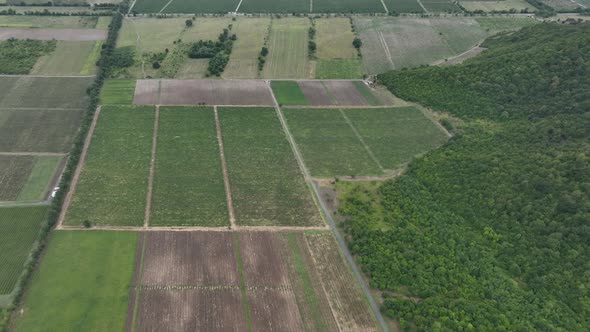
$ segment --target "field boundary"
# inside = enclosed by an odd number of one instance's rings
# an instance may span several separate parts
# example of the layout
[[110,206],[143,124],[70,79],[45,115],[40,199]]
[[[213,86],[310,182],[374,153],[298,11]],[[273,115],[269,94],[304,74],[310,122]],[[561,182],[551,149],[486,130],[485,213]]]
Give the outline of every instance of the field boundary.
[[385,14],[389,14],[389,10],[384,1],[385,0],[380,0],[384,8],[385,12]]
[[232,231],[243,232],[256,232],[263,231],[268,232],[303,231],[329,231],[330,229],[327,225],[321,226],[240,226],[238,225],[231,229],[224,226],[211,227],[203,226],[153,226],[149,227],[135,226],[93,226],[89,228],[78,226],[65,225],[59,229],[61,230],[76,231],[100,231],[104,230],[117,231],[132,231],[136,232],[153,231],[187,232],[228,232]]
[[387,57],[387,58],[392,66],[392,70],[395,70],[396,68],[395,63],[394,63],[388,46],[382,32],[380,30],[379,34],[379,38],[381,45],[382,45]]
[[340,107],[339,111],[343,118],[365,149],[371,158],[384,174],[385,170],[370,148],[366,143],[352,122],[341,108]]
[[64,220],[69,208],[70,203],[77,186],[79,179],[92,138],[94,131],[98,121],[102,106],[98,106],[95,113],[90,126],[88,130],[80,156],[80,157],[72,178],[70,188],[64,200],[60,214],[57,222],[56,229],[62,229]]
[[162,13],[162,11],[166,9],[174,0],[169,0],[160,10],[158,13]]
[[63,153],[43,152],[0,152],[0,156],[48,156],[63,157],[67,155],[67,153]]
[[155,166],[157,143],[158,132],[159,114],[160,105],[156,105],[154,119],[154,123],[152,139],[151,157],[150,162],[150,166],[148,180],[148,188],[146,196],[146,205],[144,213],[144,227],[148,228],[151,215],[151,208],[153,189],[153,182],[155,170]]
[[214,113],[215,123],[220,157],[225,190],[226,194],[226,198],[228,211],[230,222],[230,228],[236,228],[236,221],[234,209],[232,200],[231,189],[225,156],[224,151],[221,129],[218,113],[217,106],[213,106]]

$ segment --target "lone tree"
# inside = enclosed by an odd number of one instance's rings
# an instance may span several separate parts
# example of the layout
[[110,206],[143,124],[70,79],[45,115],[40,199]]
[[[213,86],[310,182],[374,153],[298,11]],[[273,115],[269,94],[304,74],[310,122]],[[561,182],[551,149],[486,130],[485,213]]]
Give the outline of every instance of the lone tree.
[[192,27],[193,25],[193,20],[189,19],[190,20],[186,20],[185,23],[186,27]]
[[356,49],[360,49],[361,45],[362,47],[362,42],[360,38],[356,37],[356,39],[355,37],[352,43],[353,45]]

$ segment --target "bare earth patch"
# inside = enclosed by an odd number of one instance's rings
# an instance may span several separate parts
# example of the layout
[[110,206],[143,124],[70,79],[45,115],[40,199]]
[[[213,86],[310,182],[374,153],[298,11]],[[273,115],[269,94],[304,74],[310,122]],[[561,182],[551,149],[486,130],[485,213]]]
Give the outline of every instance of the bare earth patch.
[[327,106],[334,105],[332,98],[328,94],[321,81],[299,81],[298,84],[309,104],[313,106]]
[[328,91],[333,97],[338,105],[345,106],[365,106],[369,104],[358,90],[352,81],[324,81],[323,83]]
[[45,28],[22,28],[0,27],[0,40],[6,40],[11,38],[24,39],[47,40],[82,41],[87,41],[104,40],[106,37],[106,30],[98,29],[67,29]]

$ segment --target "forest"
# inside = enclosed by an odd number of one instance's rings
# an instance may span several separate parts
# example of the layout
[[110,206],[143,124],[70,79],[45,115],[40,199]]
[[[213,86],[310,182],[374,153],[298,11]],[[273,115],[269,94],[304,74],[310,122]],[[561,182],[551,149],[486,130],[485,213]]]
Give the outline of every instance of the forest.
[[340,213],[347,217],[343,224],[350,248],[373,287],[381,290],[383,297],[382,312],[397,321],[402,329],[412,331],[590,331],[590,24],[568,25],[553,23],[545,23],[490,38],[481,46],[487,48],[482,54],[459,65],[387,72],[377,78],[398,96],[447,115],[454,126],[454,137],[444,146],[413,161],[403,175],[375,187],[359,185],[341,196]]

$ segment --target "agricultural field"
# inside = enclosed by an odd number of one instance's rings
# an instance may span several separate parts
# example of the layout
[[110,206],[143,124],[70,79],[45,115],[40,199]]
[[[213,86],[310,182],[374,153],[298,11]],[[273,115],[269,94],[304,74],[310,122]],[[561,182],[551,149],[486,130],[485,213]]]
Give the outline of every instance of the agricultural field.
[[106,80],[101,91],[100,98],[100,104],[117,104],[121,105],[128,104],[132,104],[135,92],[136,80]]
[[321,216],[308,188],[273,108],[219,108],[218,110],[235,214],[237,225],[287,225],[294,226],[319,225],[323,223]]
[[377,0],[313,0],[313,12],[316,13],[384,13],[385,10],[381,1]]
[[2,246],[0,253],[0,264],[2,268],[0,271],[0,295],[6,294],[10,294],[15,286],[18,279],[22,272],[23,268],[33,244],[37,238],[41,225],[47,213],[48,206],[31,206],[29,207],[0,207],[0,242]]
[[362,77],[362,64],[360,60],[356,59],[333,59],[327,60],[321,59],[317,61],[315,72],[315,79],[358,79]]
[[91,142],[73,197],[65,218],[65,224],[79,226],[86,220],[95,225],[119,225],[134,226],[143,225],[146,200],[154,124],[154,108],[145,106],[103,106]]
[[167,13],[224,13],[231,12],[235,10],[239,2],[238,0],[225,0],[211,1],[201,0],[197,1],[179,0],[174,0],[170,1],[166,0],[138,0],[133,7],[133,11],[144,13],[160,13],[158,12]]
[[274,104],[270,90],[264,81],[258,80],[138,80],[136,84],[134,103],[144,105],[153,105],[157,104],[166,105],[270,105]]
[[96,73],[96,63],[100,54],[102,41],[83,41],[79,42],[71,41],[58,41],[55,50],[49,54],[42,56],[35,64],[30,73],[37,75],[90,75]]
[[12,38],[21,39],[44,40],[87,41],[92,41],[101,40],[106,38],[106,30],[100,29],[67,29],[45,28],[42,29],[24,28],[0,27],[0,40],[7,40]]
[[446,142],[447,136],[438,126],[425,117],[421,111],[414,107],[397,107],[395,108],[348,109],[287,109],[283,111],[296,142],[312,175],[325,178],[339,176],[366,176],[383,174],[387,170],[393,170],[408,162],[416,155],[437,147]]
[[363,43],[361,50],[363,57],[363,66],[366,73],[373,74],[380,73],[393,69],[399,69],[418,66],[432,63],[436,61],[457,55],[473,47],[491,34],[485,28],[481,26],[476,19],[455,17],[456,18],[403,18],[381,17],[377,18],[359,17],[354,19],[356,28]]
[[239,8],[238,12],[249,13],[306,13],[310,12],[310,0],[244,0]]
[[538,24],[538,22],[532,18],[518,18],[496,17],[480,17],[475,19],[482,29],[483,29],[490,34],[495,34],[502,31],[509,31],[521,29],[521,28]]
[[86,90],[93,80],[93,77],[82,77],[78,78],[66,77],[26,77],[0,77],[0,109],[22,109],[26,108],[47,109],[51,108],[68,109],[82,109],[86,107],[87,101]]
[[383,94],[374,89],[370,88],[362,81],[342,81],[332,80],[328,81],[314,80],[306,80],[304,81],[272,81],[271,85],[276,98],[280,104],[287,106],[303,106],[307,105],[318,106],[334,106],[338,105],[345,106],[391,105],[393,101],[390,93]]
[[58,153],[68,151],[78,130],[83,113],[83,109],[29,109],[7,108],[5,109],[0,109],[0,151],[5,152],[53,152]]
[[143,258],[136,257],[135,270],[130,291],[126,331],[153,329],[162,330],[237,330],[268,331],[272,330],[289,331],[312,330],[337,331],[376,331],[377,327],[368,306],[338,250],[331,233],[221,232],[147,232],[140,236],[137,251]]
[[361,66],[361,62],[358,58],[357,50],[353,47],[352,42],[355,37],[351,27],[351,22],[349,18],[337,18],[320,18],[314,20],[315,24],[316,34],[315,40],[317,45],[317,50],[315,54],[317,61],[315,71],[315,78],[320,79],[352,79],[362,77]]
[[0,201],[42,201],[47,194],[48,190],[48,183],[53,182],[54,176],[64,156],[28,155],[0,155]]
[[268,46],[269,52],[262,74],[264,78],[306,78],[310,76],[310,66],[308,56],[308,31],[310,24],[308,18],[282,18],[280,19],[273,19]]
[[[464,1],[460,2],[461,6],[465,8],[468,11],[482,11],[486,12],[499,11],[509,11],[513,9],[517,11],[526,10],[529,12],[537,11],[535,7],[523,0],[503,0],[501,1]],[[570,4],[572,2],[566,1]]]
[[[91,13],[107,13],[111,12],[110,10],[94,9],[90,7],[72,6],[33,6],[26,6],[16,5],[12,6],[8,5],[9,6],[2,6],[2,10],[14,10],[18,14],[24,14],[27,12],[32,12],[43,11],[47,9],[50,13],[67,13],[71,15],[77,15]],[[4,0],[0,0],[0,4],[5,3]],[[104,18],[110,19],[110,16],[104,16]]]
[[157,140],[157,152],[155,165],[154,184],[152,200],[150,225],[159,226],[224,226],[229,225],[229,221],[222,170],[215,126],[213,107],[161,107],[159,113]]
[[137,234],[133,232],[86,231],[55,231],[40,266],[34,275],[29,289],[26,294],[22,308],[14,318],[14,331],[74,331],[82,329],[88,331],[122,331],[125,323],[125,315],[134,262]]
[[553,8],[558,11],[572,11],[579,7],[584,8],[585,5],[587,9],[589,6],[590,8],[590,1],[585,0],[576,0],[572,1],[568,0],[543,0],[542,2],[547,5],[551,6]]
[[457,6],[457,5],[450,1],[440,0],[421,0],[422,5],[424,6],[429,13],[460,13],[462,12],[461,8]]
[[389,10],[389,12],[402,13],[423,13],[424,11],[422,7],[416,0],[383,0],[383,1]]
[[232,32],[236,34],[238,39],[234,43],[232,52],[230,56],[230,60],[225,69],[223,76],[225,78],[254,78],[258,77],[258,57],[267,35],[271,19],[266,17],[260,18],[246,18],[238,17],[233,24]]
[[275,97],[280,105],[307,105],[308,102],[296,81],[272,81],[271,86]]
[[16,16],[4,16],[0,16],[0,27],[36,28],[48,28],[71,29],[85,29],[100,28],[103,23],[99,24],[99,22],[109,18],[103,18],[88,16],[24,16],[20,15]]
[[[28,74],[41,56],[52,53],[56,46],[56,41],[48,41],[11,39],[0,41],[0,74],[17,75]],[[0,30],[0,36],[3,34]]]

